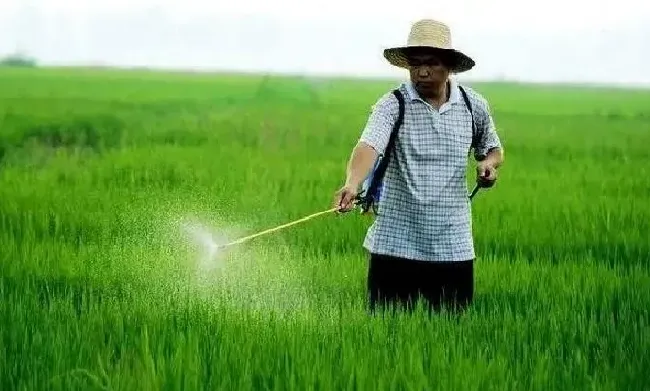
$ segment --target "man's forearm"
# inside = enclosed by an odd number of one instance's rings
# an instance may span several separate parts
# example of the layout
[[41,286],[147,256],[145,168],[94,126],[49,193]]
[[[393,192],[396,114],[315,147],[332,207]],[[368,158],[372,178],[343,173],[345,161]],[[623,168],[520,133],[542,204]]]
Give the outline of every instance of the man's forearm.
[[358,189],[360,185],[367,176],[373,167],[378,155],[374,149],[368,145],[362,142],[361,142],[354,148],[347,167],[347,172],[346,185],[353,187],[354,189]]

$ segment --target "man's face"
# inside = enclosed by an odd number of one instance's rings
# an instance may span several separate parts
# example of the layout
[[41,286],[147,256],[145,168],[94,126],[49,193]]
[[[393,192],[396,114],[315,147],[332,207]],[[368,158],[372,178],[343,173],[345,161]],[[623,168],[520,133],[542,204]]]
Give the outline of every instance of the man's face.
[[443,62],[444,59],[434,53],[425,52],[411,54],[408,58],[409,66],[410,78],[419,94],[423,96],[429,96],[440,87],[440,85],[446,82],[449,76],[450,71],[448,66]]

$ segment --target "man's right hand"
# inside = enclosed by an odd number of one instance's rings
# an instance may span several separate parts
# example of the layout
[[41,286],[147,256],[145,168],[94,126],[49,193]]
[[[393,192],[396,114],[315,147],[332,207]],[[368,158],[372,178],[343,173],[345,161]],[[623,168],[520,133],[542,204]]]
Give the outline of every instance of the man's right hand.
[[356,197],[358,193],[357,186],[346,184],[339,190],[336,193],[333,207],[337,207],[339,208],[338,212],[347,212],[355,208],[354,202]]
[[371,169],[378,155],[374,148],[367,144],[359,142],[353,151],[347,167],[347,175],[345,181],[345,185],[339,190],[336,193],[333,207],[338,208],[338,212],[347,212],[355,208],[354,202],[358,194],[360,185]]

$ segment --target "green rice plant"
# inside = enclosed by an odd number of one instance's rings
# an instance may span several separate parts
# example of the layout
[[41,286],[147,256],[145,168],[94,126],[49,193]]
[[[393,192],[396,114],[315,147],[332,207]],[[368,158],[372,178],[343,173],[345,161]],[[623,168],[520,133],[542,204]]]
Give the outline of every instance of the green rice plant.
[[[478,193],[472,204],[477,257],[475,302],[462,316],[413,314],[370,316],[365,309],[366,255],[360,244],[372,217],[353,214],[326,216],[214,254],[212,244],[246,235],[328,208],[344,178],[346,162],[375,100],[395,85],[393,81],[336,80],[296,77],[191,74],[116,70],[1,68],[0,74],[0,126],[0,390],[138,389],[252,389],[487,390],[645,389],[650,347],[650,239],[650,188],[647,152],[650,141],[650,95],[647,91],[476,83],[472,85],[489,99],[507,153],[496,187]],[[475,176],[469,167],[468,187]]]

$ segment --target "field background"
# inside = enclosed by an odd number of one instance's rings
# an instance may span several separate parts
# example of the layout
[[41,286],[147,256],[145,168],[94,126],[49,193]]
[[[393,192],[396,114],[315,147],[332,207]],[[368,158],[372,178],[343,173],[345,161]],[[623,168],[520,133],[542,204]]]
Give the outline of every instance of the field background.
[[366,258],[360,245],[371,218],[354,214],[324,217],[241,245],[210,260],[208,234],[224,240],[270,227],[328,208],[344,179],[346,162],[375,100],[397,84],[392,81],[333,80],[299,77],[194,74],[84,69],[0,69],[0,390],[141,389],[251,389],[488,390],[649,389],[650,311],[650,92],[565,86],[470,83],[489,100],[507,155],[496,187],[478,194],[473,204],[477,252],[476,299],[472,309],[460,318],[412,316],[369,318],[364,309]]

